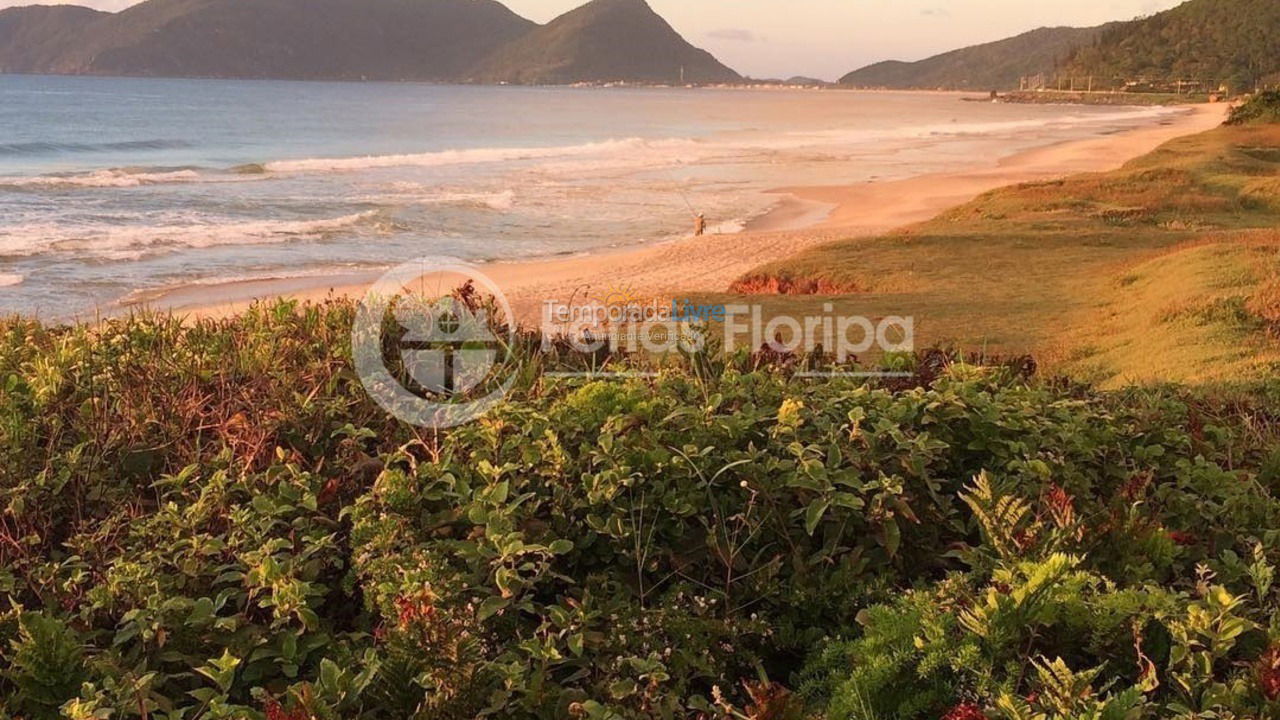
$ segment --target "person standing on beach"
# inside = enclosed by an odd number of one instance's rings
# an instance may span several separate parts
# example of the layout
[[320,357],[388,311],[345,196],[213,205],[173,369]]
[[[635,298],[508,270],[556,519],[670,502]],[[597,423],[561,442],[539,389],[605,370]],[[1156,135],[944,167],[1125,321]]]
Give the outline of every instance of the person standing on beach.
[[700,236],[704,235],[706,227],[706,223],[704,215],[702,213],[698,213],[695,217],[694,228],[694,232],[695,236]]

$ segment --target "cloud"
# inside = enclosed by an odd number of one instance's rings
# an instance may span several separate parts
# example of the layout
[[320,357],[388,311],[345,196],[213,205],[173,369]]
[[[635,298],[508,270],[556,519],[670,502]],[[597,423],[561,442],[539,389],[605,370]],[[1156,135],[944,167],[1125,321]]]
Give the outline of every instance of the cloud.
[[762,36],[757,34],[750,30],[737,28],[723,28],[710,31],[706,33],[706,37],[716,39],[743,42],[761,42],[766,39]]
[[950,13],[947,9],[939,7],[927,8],[921,10],[920,14],[924,16],[935,17],[949,17]]

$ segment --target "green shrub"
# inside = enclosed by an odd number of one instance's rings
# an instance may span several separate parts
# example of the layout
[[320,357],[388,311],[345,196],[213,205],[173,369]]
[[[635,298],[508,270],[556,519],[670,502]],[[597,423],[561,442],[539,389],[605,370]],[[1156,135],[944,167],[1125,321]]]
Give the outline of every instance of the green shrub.
[[[864,612],[858,638],[829,643],[804,673],[809,701],[833,719],[962,717],[961,707],[993,720],[1108,718],[1270,717],[1277,713],[1278,663],[1273,660],[1276,637],[1271,564],[1262,543],[1256,544],[1249,563],[1227,551],[1219,560],[1188,569],[1186,579],[1165,586],[1133,581],[1122,572],[1108,578],[1091,569],[1087,558],[1056,551],[1062,545],[1080,545],[1082,528],[1075,497],[1051,493],[1038,521],[1031,502],[1016,491],[1000,492],[982,475],[967,498],[984,529],[984,544],[972,552],[973,569]],[[1245,593],[1212,582],[1228,578]]]
[[87,675],[80,638],[59,619],[38,613],[21,613],[17,620],[17,636],[12,640],[7,659],[9,667],[5,677],[13,686],[13,706],[33,718],[56,718],[61,705],[75,697]]
[[1269,90],[1260,92],[1254,95],[1241,105],[1232,109],[1225,124],[1232,125],[1242,125],[1280,122],[1280,91]]
[[[51,328],[15,321],[0,328],[0,574],[3,711],[24,716],[191,718],[754,717],[936,717],[959,708],[993,717],[1175,717],[1182,712],[1266,713],[1272,640],[1280,636],[1270,572],[1279,545],[1270,394],[1264,391],[1217,401],[1165,388],[1117,395],[1025,379],[1001,369],[930,363],[930,379],[886,387],[851,378],[808,379],[747,356],[674,360],[650,377],[605,382],[523,376],[507,401],[479,422],[436,434],[397,424],[370,400],[349,367],[350,306],[282,303],[226,321],[186,325],[160,316],[113,321],[94,328]],[[529,368],[551,361],[525,348]]]

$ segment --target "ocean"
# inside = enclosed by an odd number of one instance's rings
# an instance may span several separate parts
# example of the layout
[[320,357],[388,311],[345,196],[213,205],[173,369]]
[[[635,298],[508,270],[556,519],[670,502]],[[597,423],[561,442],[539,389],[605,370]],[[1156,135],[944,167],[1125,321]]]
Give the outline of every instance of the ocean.
[[449,255],[475,261],[553,256],[670,239],[690,232],[693,212],[705,213],[711,233],[734,233],[778,201],[766,190],[793,185],[847,184],[990,164],[1019,150],[1148,124],[1169,109],[963,103],[959,95],[833,91],[441,86],[431,84],[294,82],[0,75],[0,314],[21,313],[51,319],[113,311],[126,302],[163,288],[201,283],[342,273],[392,265],[423,255]]

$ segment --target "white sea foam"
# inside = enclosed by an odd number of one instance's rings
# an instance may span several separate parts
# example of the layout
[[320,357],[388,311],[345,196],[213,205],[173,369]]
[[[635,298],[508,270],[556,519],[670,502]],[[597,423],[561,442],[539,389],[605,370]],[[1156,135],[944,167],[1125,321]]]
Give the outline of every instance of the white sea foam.
[[537,166],[543,172],[578,176],[696,164],[738,164],[776,161],[775,153],[810,151],[815,153],[811,159],[847,160],[847,150],[866,149],[883,154],[896,144],[961,137],[1020,137],[1036,131],[1060,131],[1093,125],[1131,126],[1182,113],[1182,109],[1159,107],[1119,111],[990,122],[957,122],[849,129],[811,130],[729,137],[700,141],[674,138],[665,140],[625,140],[594,144],[595,153],[585,152],[586,146],[575,146],[572,152],[548,153]]
[[21,284],[25,279],[23,275],[11,273],[0,273],[0,288],[15,286]]
[[[124,188],[173,183],[244,182],[266,180],[273,176],[370,170],[403,167],[428,167],[543,160],[548,171],[636,168],[675,162],[700,162],[720,156],[729,159],[753,152],[792,150],[814,146],[858,145],[889,140],[906,140],[948,136],[991,135],[1098,124],[1128,125],[1181,113],[1177,108],[1155,107],[1109,112],[1064,115],[1010,121],[934,123],[886,128],[839,129],[791,132],[765,136],[697,140],[688,138],[647,139],[635,137],[569,145],[536,147],[488,147],[399,154],[284,160],[241,166],[225,171],[184,169],[114,168],[81,173],[0,177],[0,188]],[[418,195],[418,202],[474,203],[500,209],[510,208],[508,201],[497,195],[461,192]]]
[[[687,139],[659,139],[627,138],[563,146],[454,149],[431,152],[364,156],[344,158],[311,158],[242,165],[222,171],[189,169],[114,168],[77,173],[63,173],[35,176],[0,176],[0,188],[122,188],[171,183],[248,182],[268,179],[273,176],[355,171],[403,167],[434,167],[590,156],[623,157],[637,153],[650,156],[655,152],[698,146],[698,141]],[[451,202],[446,197],[440,202]]]
[[147,303],[163,297],[177,290],[193,287],[213,287],[262,282],[278,282],[319,277],[328,278],[347,276],[363,279],[362,273],[367,273],[370,280],[377,277],[385,268],[381,265],[365,265],[344,264],[316,266],[303,269],[277,270],[194,278],[183,282],[160,286],[134,289],[116,300],[116,304],[126,306]]
[[377,155],[346,158],[319,158],[275,161],[263,165],[268,172],[289,173],[342,171],[354,171],[380,168],[413,166],[418,167],[504,162],[590,155],[608,155],[645,150],[666,149],[696,145],[697,141],[689,139],[667,139],[653,140],[633,137],[572,145],[540,147],[484,148],[462,149],[409,154]]
[[1012,121],[974,123],[937,123],[884,129],[838,130],[787,133],[768,138],[746,138],[735,140],[701,141],[688,138],[647,139],[636,137],[562,146],[509,148],[472,148],[408,154],[376,155],[345,158],[315,158],[269,162],[262,166],[268,172],[293,173],[349,171],[408,166],[425,167],[548,159],[552,160],[591,156],[631,161],[653,159],[665,153],[679,153],[691,157],[708,153],[797,148],[815,144],[853,143],[895,138],[923,138],[948,135],[995,134],[1035,128],[1068,127],[1087,124],[1135,122],[1181,112],[1173,108],[1143,108],[1129,111],[1061,116]]
[[825,145],[851,144],[900,139],[904,140],[977,135],[996,136],[1036,129],[1063,129],[1087,125],[1108,124],[1126,125],[1176,115],[1186,111],[1178,108],[1153,107],[1122,111],[1088,114],[1078,114],[993,122],[958,122],[909,125],[893,128],[872,128],[852,130],[835,129],[831,130],[791,132],[761,145],[773,149],[791,149],[818,144]]
[[0,228],[0,256],[18,257],[55,252],[113,260],[126,260],[188,248],[203,248],[219,246],[282,242],[292,240],[321,238],[329,234],[376,221],[379,217],[378,211],[369,211],[334,218],[317,220],[231,222],[208,220],[197,223],[124,227],[109,225],[71,226],[57,223],[27,224]]
[[358,201],[377,204],[389,203],[404,203],[453,205],[500,210],[510,210],[515,204],[515,191],[510,189],[497,192],[473,192],[450,190],[443,190],[416,182],[398,181],[389,184],[386,193],[365,195],[354,199]]
[[735,234],[744,231],[749,221],[743,218],[734,218],[709,226],[706,231],[710,234]]
[[424,196],[424,201],[432,203],[462,205],[488,208],[494,210],[509,210],[514,206],[515,194],[513,190],[500,191],[502,192],[488,193],[450,192],[440,193],[434,196]]
[[124,188],[174,183],[223,182],[241,182],[261,179],[261,176],[201,172],[193,169],[165,170],[152,170],[125,168],[114,168],[75,174],[62,174],[35,176],[16,176],[0,177],[0,188]]

